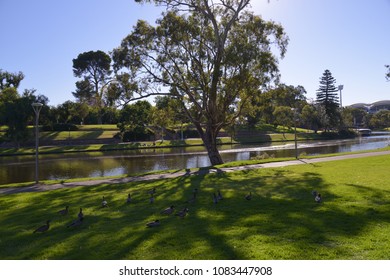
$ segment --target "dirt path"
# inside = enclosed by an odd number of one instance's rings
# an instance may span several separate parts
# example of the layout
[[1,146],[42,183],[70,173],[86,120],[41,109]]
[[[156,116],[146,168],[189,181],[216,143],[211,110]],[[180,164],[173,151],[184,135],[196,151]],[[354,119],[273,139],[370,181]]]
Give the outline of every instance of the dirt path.
[[67,183],[47,185],[42,184],[25,187],[4,188],[0,188],[0,194],[11,194],[29,192],[37,192],[46,191],[64,188],[68,188],[84,186],[92,186],[102,184],[114,184],[132,182],[153,180],[174,178],[182,176],[199,175],[208,173],[223,172],[231,172],[245,170],[264,168],[274,168],[294,165],[307,164],[315,164],[313,163],[350,159],[384,155],[390,155],[390,151],[383,151],[381,152],[373,152],[356,154],[337,156],[309,159],[296,160],[249,165],[244,166],[215,169],[212,168],[207,170],[191,171],[183,171],[171,173],[157,174],[130,177],[114,179],[106,179],[86,181]]

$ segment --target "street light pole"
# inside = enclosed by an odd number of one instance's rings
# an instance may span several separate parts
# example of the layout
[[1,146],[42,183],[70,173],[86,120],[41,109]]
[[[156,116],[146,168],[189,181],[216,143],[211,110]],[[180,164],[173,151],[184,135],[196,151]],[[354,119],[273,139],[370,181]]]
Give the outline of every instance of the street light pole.
[[291,108],[292,112],[293,110],[294,116],[294,134],[295,150],[295,158],[298,159],[298,155],[297,140],[297,109],[295,108]]
[[342,108],[342,95],[343,85],[339,85],[338,88],[338,89],[340,92],[340,108]]
[[295,158],[298,159],[298,155],[297,142],[297,128],[296,117],[295,119],[295,137],[294,135],[295,141]]
[[39,118],[39,114],[41,109],[43,105],[42,103],[37,103],[37,102],[32,104],[35,114],[35,184],[38,184],[39,182],[39,161],[38,157],[39,153],[39,134],[38,130]]

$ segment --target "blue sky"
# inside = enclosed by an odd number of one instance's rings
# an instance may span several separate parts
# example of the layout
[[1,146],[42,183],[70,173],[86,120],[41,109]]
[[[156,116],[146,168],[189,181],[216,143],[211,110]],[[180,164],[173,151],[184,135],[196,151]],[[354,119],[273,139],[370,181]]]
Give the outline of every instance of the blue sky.
[[[390,98],[390,83],[385,80],[385,64],[390,64],[390,0],[270,0],[252,0],[252,7],[256,13],[283,25],[290,39],[285,58],[280,61],[281,81],[289,85],[303,85],[307,91],[307,97],[314,99],[320,78],[326,68],[331,71],[338,84],[343,84],[342,100],[344,105],[362,102],[369,103]],[[72,71],[72,60],[80,53],[92,50],[100,50],[108,52],[120,45],[121,40],[129,33],[138,19],[144,19],[153,23],[161,12],[152,5],[140,5],[131,0],[68,0],[64,1],[42,0],[0,0],[0,24],[1,28],[0,55],[0,69],[11,72],[22,71],[26,76],[20,87],[21,90],[35,88],[37,92],[48,97],[51,105],[57,105],[74,98],[71,92],[75,89],[75,78]]]

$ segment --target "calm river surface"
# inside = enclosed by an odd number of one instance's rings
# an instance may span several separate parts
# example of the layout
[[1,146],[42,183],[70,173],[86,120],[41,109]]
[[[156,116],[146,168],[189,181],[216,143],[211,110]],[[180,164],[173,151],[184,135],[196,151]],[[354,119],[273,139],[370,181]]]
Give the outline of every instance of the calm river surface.
[[[188,147],[186,148],[156,149],[87,153],[80,153],[45,155],[40,155],[40,180],[55,179],[64,179],[141,173],[151,171],[203,167],[211,165],[204,147]],[[374,134],[368,137],[362,137],[351,140],[342,140],[298,142],[298,154],[312,155],[374,149],[390,146],[390,134]],[[225,145],[220,147],[221,154],[225,162],[244,160],[266,153],[275,157],[295,157],[294,142],[288,142],[284,144],[272,146],[268,144],[246,145]],[[0,184],[34,181],[35,167],[35,156],[14,156],[12,157],[0,157]]]

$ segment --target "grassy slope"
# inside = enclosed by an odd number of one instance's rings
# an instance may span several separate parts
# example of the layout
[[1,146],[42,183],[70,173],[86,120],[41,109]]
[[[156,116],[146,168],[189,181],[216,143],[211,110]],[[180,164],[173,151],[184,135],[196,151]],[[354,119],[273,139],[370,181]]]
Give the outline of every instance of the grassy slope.
[[[79,125],[77,131],[40,131],[40,141],[48,140],[55,141],[69,141],[65,147],[63,142],[57,146],[40,146],[39,150],[41,154],[50,153],[86,152],[93,151],[121,150],[143,148],[165,147],[180,146],[202,146],[204,142],[199,138],[194,138],[183,140],[159,140],[154,143],[150,141],[142,142],[133,142],[122,144],[100,144],[84,145],[74,144],[72,140],[97,140],[112,139],[119,130],[116,125],[103,125]],[[265,134],[254,137],[248,137],[240,139],[243,143],[250,142],[254,142],[258,143],[265,142],[282,142],[294,140],[294,132],[282,127],[277,129],[273,128],[276,133]],[[5,155],[12,155],[35,154],[35,147],[21,148],[0,148],[0,156]],[[298,129],[299,134],[297,136],[300,141],[317,139],[321,138],[319,134],[309,133],[306,130]],[[240,143],[229,137],[222,137],[218,139],[218,144],[223,144]],[[34,129],[31,125],[30,129]]]
[[[390,204],[389,177],[390,157],[375,157],[272,169],[263,169],[223,174],[211,174],[148,182],[65,189],[47,192],[0,196],[0,259],[389,259]],[[158,212],[172,204],[179,208],[184,207],[194,188],[200,189],[197,201],[189,206],[189,215],[183,219],[174,216],[164,217]],[[85,223],[80,228],[69,229],[65,226],[76,217],[79,207],[83,207],[86,216]],[[32,234],[33,230],[47,219],[52,219],[52,227],[48,232],[41,234]],[[218,205],[212,204],[210,197],[219,188],[225,197]],[[324,204],[314,203],[311,193],[314,188],[323,194]],[[149,205],[147,190],[157,187],[156,202]],[[60,218],[55,212],[70,204],[70,216]],[[145,223],[160,218],[162,225],[158,228],[146,228]],[[100,209],[100,201],[104,194],[109,202],[109,208]],[[125,201],[128,192],[132,193],[135,202],[126,206]],[[254,199],[248,202],[243,198],[251,190]]]
[[[193,138],[195,139],[177,140],[168,140],[152,142],[153,141],[137,142],[131,142],[120,144],[103,144],[81,145],[57,146],[40,146],[39,150],[40,154],[55,153],[82,152],[98,151],[117,150],[136,149],[164,147],[195,146],[202,146],[204,142],[199,138]],[[35,154],[35,146],[30,148],[0,148],[0,156],[5,155],[14,155]],[[281,143],[287,141],[294,141],[294,136],[289,134],[281,135],[283,134],[272,134],[267,136],[269,142]],[[218,138],[218,144],[224,144],[239,143],[234,141],[232,142],[230,137],[229,137]],[[301,140],[307,140],[309,137],[303,136],[298,139]],[[79,136],[79,138],[72,138],[75,139],[82,139],[84,131]],[[257,139],[257,143],[261,143],[261,140]],[[105,134],[109,133],[113,132],[105,132]],[[83,138],[87,140],[91,138]]]

